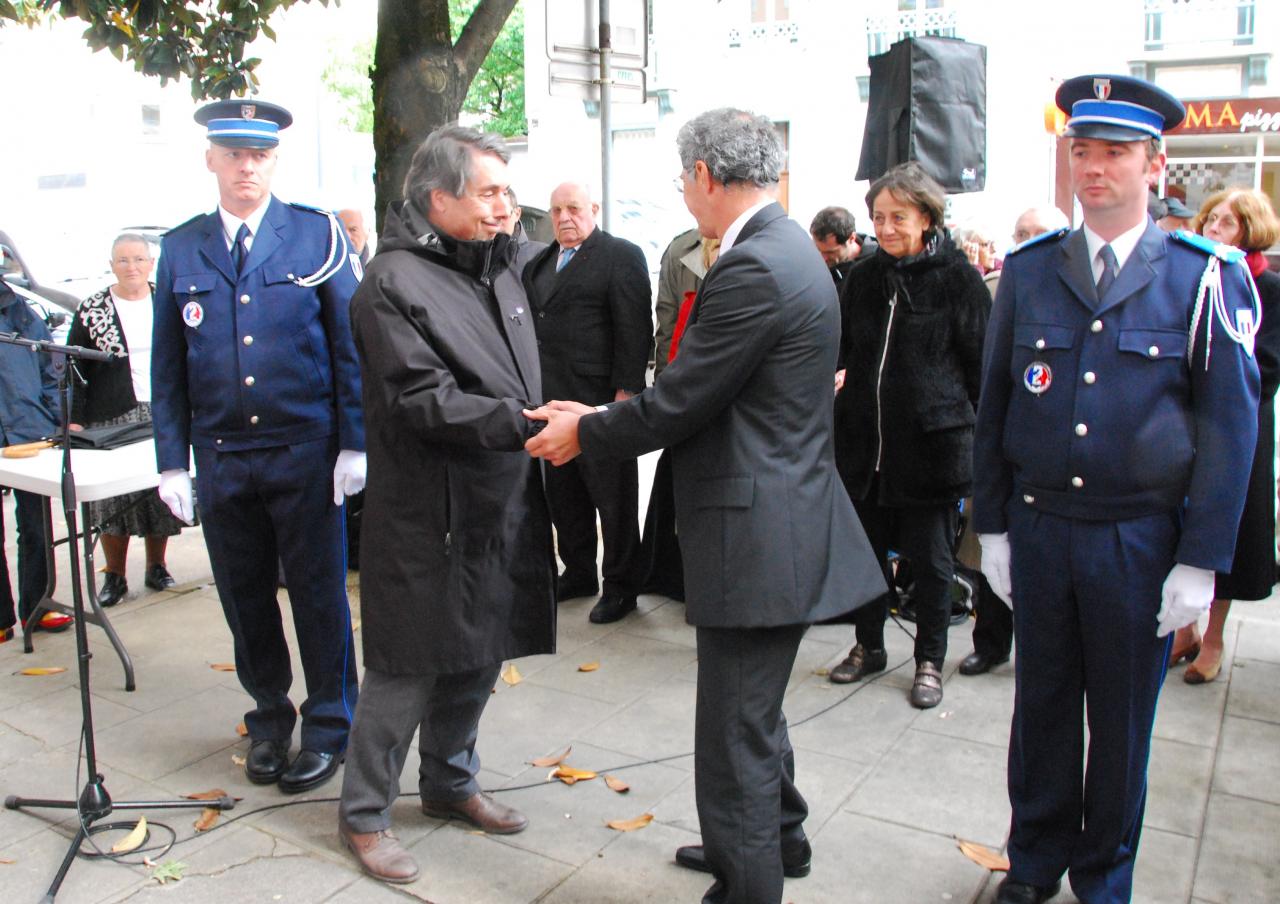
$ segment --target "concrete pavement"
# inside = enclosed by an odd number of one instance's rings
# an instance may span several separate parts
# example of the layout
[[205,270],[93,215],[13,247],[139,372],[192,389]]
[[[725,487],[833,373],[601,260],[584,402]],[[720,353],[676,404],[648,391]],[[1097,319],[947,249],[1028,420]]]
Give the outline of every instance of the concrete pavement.
[[[710,879],[674,866],[674,848],[697,841],[691,754],[696,666],[693,630],[683,623],[683,606],[660,597],[641,597],[639,612],[612,626],[588,624],[589,598],[561,605],[558,654],[518,660],[519,684],[499,683],[480,729],[482,783],[531,817],[527,832],[498,838],[425,818],[416,806],[416,756],[410,753],[394,827],[424,867],[418,882],[393,889],[364,877],[338,843],[335,826],[338,779],[300,800],[248,783],[236,761],[249,744],[235,732],[248,702],[233,674],[210,667],[234,659],[198,528],[173,541],[168,563],[180,585],[162,594],[142,589],[142,544],[130,549],[131,597],[108,613],[135,661],[138,689],[125,693],[120,665],[99,629],[90,627],[93,713],[100,770],[114,799],[156,799],[220,788],[244,799],[209,832],[194,831],[198,811],[145,812],[157,843],[171,826],[178,844],[155,860],[185,863],[182,881],[159,885],[146,867],[80,859],[71,866],[59,902],[365,902],[423,900],[446,904],[697,902]],[[1005,764],[1012,699],[1012,666],[975,678],[958,677],[954,668],[971,647],[968,625],[952,628],[943,704],[923,713],[909,706],[911,639],[903,630],[887,631],[891,670],[875,681],[837,688],[819,673],[844,657],[853,633],[848,626],[815,626],[803,641],[785,706],[797,752],[797,782],[811,805],[812,875],[786,883],[785,900],[799,904],[948,902],[990,904],[998,880],[957,850],[957,836],[1001,849],[1008,827]],[[1219,681],[1196,689],[1172,672],[1160,704],[1135,900],[1152,904],[1280,901],[1280,600],[1262,602],[1237,604],[1228,623],[1228,657]],[[85,782],[77,756],[80,713],[73,634],[37,635],[35,653],[25,656],[18,641],[0,646],[0,795],[74,798]],[[39,901],[66,848],[71,817],[65,810],[0,811],[0,894],[6,902]],[[527,761],[570,746],[572,766],[614,774],[631,784],[628,794],[616,794],[599,779],[566,786]],[[604,823],[647,813],[655,817],[644,829],[621,834]],[[65,673],[34,678],[16,674],[29,666],[65,667]],[[7,498],[10,568],[14,566],[12,504]],[[64,551],[58,597],[69,601]],[[134,822],[138,814],[119,811],[106,821]],[[97,839],[106,847],[122,830]],[[1054,902],[1075,900],[1065,889]]]

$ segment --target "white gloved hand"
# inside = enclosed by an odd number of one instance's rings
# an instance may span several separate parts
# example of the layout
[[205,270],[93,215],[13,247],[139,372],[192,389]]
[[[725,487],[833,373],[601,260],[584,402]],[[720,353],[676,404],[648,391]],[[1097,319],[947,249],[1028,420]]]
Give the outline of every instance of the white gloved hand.
[[1176,630],[1194,623],[1212,604],[1215,586],[1215,575],[1214,571],[1177,563],[1169,573],[1162,587],[1162,603],[1157,616],[1158,624],[1157,637],[1163,637]]
[[364,488],[366,477],[366,452],[341,449],[336,461],[333,478],[334,484],[334,505],[342,505],[343,497],[358,493]]
[[1011,567],[1011,549],[1007,533],[999,534],[979,534],[978,538],[981,546],[981,571],[994,593],[1012,610]]
[[175,517],[187,524],[192,524],[194,519],[192,484],[189,473],[184,469],[174,469],[161,472],[158,490],[160,497]]

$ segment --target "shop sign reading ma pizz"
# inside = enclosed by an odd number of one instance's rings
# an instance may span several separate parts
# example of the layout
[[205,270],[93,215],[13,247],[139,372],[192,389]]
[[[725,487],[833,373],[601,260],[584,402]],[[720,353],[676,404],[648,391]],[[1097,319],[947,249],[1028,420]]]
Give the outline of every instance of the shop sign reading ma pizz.
[[1179,126],[1165,134],[1172,135],[1280,132],[1280,97],[1260,98],[1198,99],[1183,100],[1187,113],[1185,121]]

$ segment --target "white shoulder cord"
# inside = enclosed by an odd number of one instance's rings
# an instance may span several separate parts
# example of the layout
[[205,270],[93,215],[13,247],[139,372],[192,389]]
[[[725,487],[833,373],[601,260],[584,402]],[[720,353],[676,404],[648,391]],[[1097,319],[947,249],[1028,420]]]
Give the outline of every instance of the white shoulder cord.
[[[1253,279],[1249,280],[1252,305],[1252,317],[1250,323],[1241,328],[1234,322],[1227,312],[1221,277],[1220,260],[1217,256],[1211,256],[1200,281],[1190,326],[1187,356],[1188,364],[1192,361],[1195,349],[1196,335],[1207,301],[1226,334],[1234,341],[1250,348],[1261,324],[1261,303]],[[1209,365],[1213,331],[1211,318],[1205,318],[1205,371]]]
[[329,220],[330,229],[329,250],[328,257],[319,270],[309,276],[293,278],[294,283],[300,287],[309,288],[317,286],[325,282],[338,272],[346,263],[337,252],[342,245],[338,231],[340,227],[337,217],[330,211],[316,211],[325,213]]

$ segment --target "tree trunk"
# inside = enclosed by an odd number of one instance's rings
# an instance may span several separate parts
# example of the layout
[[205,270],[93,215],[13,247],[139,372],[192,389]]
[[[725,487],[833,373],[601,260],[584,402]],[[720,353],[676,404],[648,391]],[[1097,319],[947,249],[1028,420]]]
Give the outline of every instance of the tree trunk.
[[402,197],[403,182],[414,151],[434,128],[456,121],[469,87],[517,0],[481,0],[458,38],[456,48],[451,39],[448,0],[379,0],[377,39],[371,76],[374,109],[375,203],[379,232],[389,203]]

